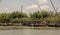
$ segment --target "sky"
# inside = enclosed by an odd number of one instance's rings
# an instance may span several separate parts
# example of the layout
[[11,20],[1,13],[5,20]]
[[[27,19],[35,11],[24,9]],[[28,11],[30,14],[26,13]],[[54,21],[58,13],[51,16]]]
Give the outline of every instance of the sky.
[[[21,11],[21,6],[23,6],[23,12],[29,13],[32,12],[40,10],[39,8],[40,7],[42,11],[43,10],[52,10],[53,12],[53,9],[49,0],[0,0],[0,13],[6,13],[4,12],[9,13],[15,11]],[[60,1],[60,0],[52,0],[52,1],[54,5],[58,11],[59,13],[60,9],[60,3],[59,5]],[[38,8],[37,2],[39,5],[39,6]]]

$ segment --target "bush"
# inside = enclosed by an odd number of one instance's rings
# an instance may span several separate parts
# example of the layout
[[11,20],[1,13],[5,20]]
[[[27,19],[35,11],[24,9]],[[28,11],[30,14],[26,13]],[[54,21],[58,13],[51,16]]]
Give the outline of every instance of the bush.
[[11,19],[10,22],[13,23],[19,23],[21,20],[18,18],[14,19]]

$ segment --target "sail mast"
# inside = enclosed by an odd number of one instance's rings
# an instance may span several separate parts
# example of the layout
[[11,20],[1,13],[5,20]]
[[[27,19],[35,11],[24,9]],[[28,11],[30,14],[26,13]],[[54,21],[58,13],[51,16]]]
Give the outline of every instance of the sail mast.
[[23,10],[23,5],[21,5],[21,13]]
[[36,3],[40,11],[41,11],[41,9],[39,4],[36,0]]
[[53,0],[50,0],[51,4],[53,8],[57,15],[57,11],[52,1]]

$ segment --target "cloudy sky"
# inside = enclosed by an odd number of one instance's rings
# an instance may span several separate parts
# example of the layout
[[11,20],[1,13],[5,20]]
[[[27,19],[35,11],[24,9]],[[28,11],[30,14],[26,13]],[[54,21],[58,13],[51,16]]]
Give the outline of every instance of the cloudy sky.
[[[40,6],[41,10],[53,10],[53,9],[49,0],[0,0],[0,13],[7,12],[17,11],[21,11],[21,7],[23,4],[23,11],[29,13],[29,12],[33,12],[39,10],[39,8],[37,4],[37,2]],[[60,1],[60,0],[52,0],[52,1],[57,9],[59,12],[60,10],[60,3],[59,5]]]

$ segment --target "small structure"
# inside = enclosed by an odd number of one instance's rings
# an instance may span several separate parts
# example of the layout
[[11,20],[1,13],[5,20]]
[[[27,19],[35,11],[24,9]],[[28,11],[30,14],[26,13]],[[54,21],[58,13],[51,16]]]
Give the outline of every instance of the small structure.
[[50,23],[49,22],[48,27],[55,27],[55,23]]
[[1,23],[0,25],[3,26],[7,26],[7,23]]
[[24,21],[23,20],[22,25],[29,26],[35,26],[33,27],[38,26],[47,26],[47,23],[43,22],[42,23],[39,21],[34,20],[32,21]]
[[56,23],[55,26],[56,27],[60,27],[60,23]]
[[38,23],[36,22],[38,21],[24,21],[23,20],[22,25],[28,26],[32,26]]

